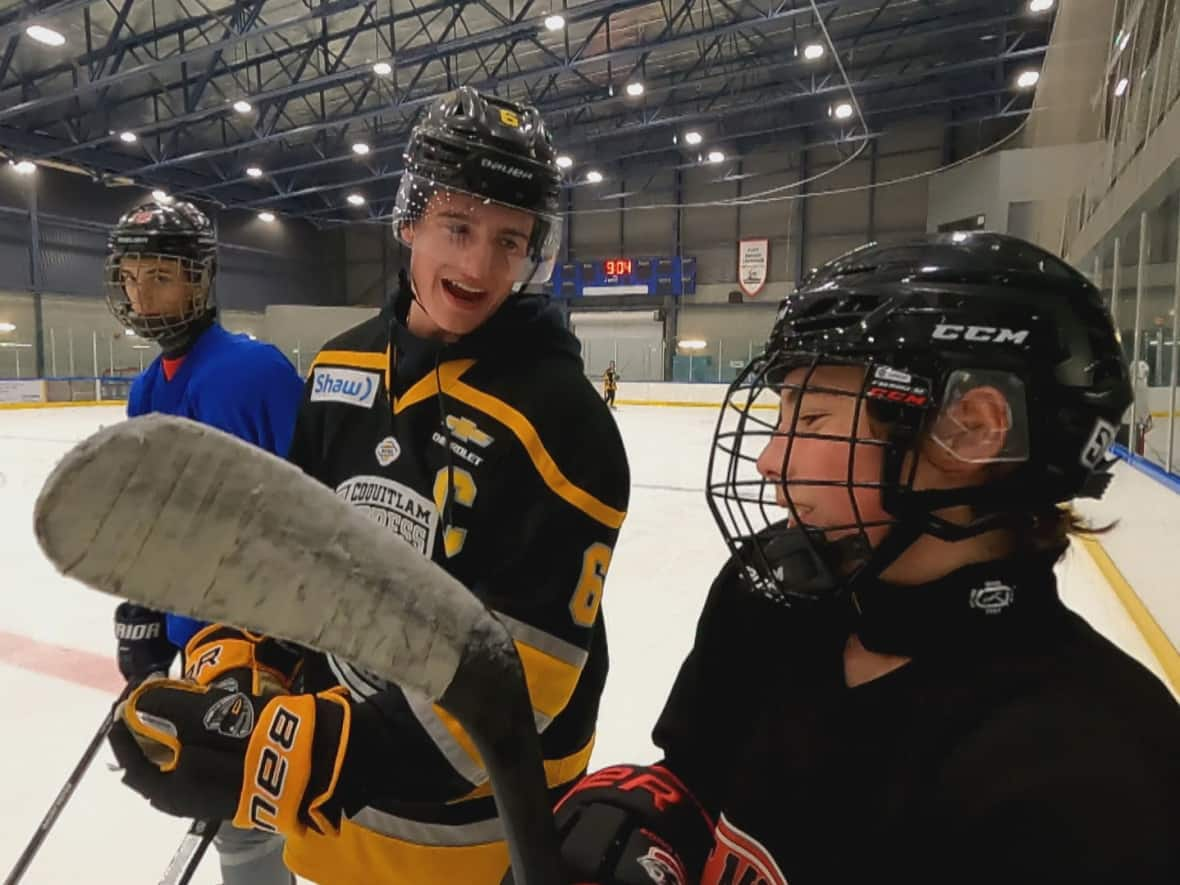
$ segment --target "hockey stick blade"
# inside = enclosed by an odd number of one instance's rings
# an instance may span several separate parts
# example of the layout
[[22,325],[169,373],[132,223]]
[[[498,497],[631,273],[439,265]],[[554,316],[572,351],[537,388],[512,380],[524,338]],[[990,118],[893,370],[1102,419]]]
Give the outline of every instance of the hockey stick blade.
[[437,702],[464,726],[484,759],[508,842],[515,878],[520,885],[559,885],[561,878],[556,839],[533,716],[519,659],[506,629],[464,586],[416,550],[294,466],[218,430],[180,418],[152,414],[116,424],[81,442],[63,458],[48,478],[35,506],[35,533],[44,552],[60,571],[99,591],[155,608],[263,633],[333,654]]

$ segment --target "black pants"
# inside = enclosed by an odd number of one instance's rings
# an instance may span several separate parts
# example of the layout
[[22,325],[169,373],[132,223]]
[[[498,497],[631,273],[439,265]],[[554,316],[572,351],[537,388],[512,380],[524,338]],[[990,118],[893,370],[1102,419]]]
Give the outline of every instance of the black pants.
[[604,399],[607,405],[613,407],[616,393],[615,389],[612,388],[605,391]]

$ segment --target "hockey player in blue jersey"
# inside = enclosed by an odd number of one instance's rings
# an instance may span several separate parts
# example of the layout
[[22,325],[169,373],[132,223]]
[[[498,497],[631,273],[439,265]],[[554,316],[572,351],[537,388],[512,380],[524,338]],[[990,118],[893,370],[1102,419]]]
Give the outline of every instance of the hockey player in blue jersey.
[[[285,458],[290,445],[304,385],[289,361],[274,347],[225,330],[217,321],[212,285],[216,270],[216,241],[211,221],[191,202],[144,204],[123,215],[109,237],[106,267],[107,304],[121,325],[158,344],[162,351],[132,385],[127,410],[128,418],[154,412],[183,416],[217,428]],[[204,624],[185,617],[156,612],[124,602],[115,614],[119,668],[126,679],[138,681],[155,672],[167,672],[177,653]],[[225,822],[216,837],[224,885],[288,885],[295,881],[282,862],[282,840],[258,831],[236,829]]]

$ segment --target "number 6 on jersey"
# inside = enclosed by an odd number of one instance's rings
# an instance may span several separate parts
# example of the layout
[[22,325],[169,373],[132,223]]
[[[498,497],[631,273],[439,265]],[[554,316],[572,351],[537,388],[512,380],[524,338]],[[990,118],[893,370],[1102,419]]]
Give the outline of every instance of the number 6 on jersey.
[[601,601],[606,576],[612,556],[612,549],[603,542],[596,542],[586,549],[583,556],[583,563],[578,583],[570,603],[570,612],[575,623],[586,628],[593,626]]

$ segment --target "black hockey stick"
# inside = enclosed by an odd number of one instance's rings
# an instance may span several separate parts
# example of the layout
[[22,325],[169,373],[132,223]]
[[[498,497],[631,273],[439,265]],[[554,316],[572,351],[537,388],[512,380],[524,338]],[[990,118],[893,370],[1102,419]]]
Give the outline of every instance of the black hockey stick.
[[563,877],[534,717],[514,643],[504,627],[469,590],[405,542],[293,466],[213,428],[171,416],[153,415],[126,421],[99,432],[69,452],[45,483],[35,509],[35,532],[46,555],[62,571],[93,588],[155,608],[256,631],[330,653],[439,703],[463,725],[483,758],[506,833],[516,885],[561,885]]
[[9,874],[4,881],[4,885],[15,885],[21,880],[59,816],[66,803],[70,798],[98,752],[112,724],[114,710],[121,701],[125,700],[136,685],[128,683],[124,688],[63,785]]
[[220,823],[200,820],[194,820],[157,885],[188,885],[218,831]]

